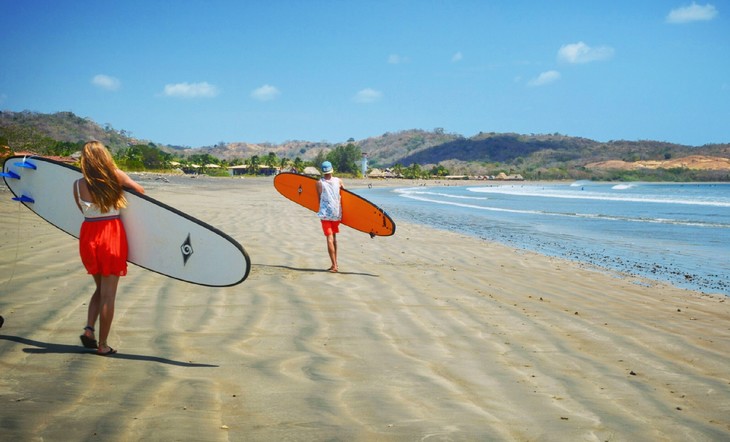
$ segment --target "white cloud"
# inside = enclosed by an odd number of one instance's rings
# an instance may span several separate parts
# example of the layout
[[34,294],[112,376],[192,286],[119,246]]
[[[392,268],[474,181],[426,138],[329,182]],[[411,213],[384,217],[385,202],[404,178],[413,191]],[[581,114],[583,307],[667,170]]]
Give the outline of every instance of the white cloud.
[[211,98],[216,96],[220,93],[217,87],[206,82],[196,83],[189,83],[185,82],[183,83],[169,84],[165,85],[163,94],[168,97],[187,98]]
[[463,55],[462,52],[458,51],[452,57],[451,61],[454,62],[458,62],[462,60],[463,59]]
[[551,70],[543,72],[537,77],[533,79],[528,82],[528,86],[534,87],[546,85],[554,82],[560,79],[561,75],[558,71]]
[[120,80],[114,77],[102,74],[98,74],[92,78],[91,83],[95,86],[105,90],[114,91],[118,90],[120,88],[121,84]]
[[585,63],[606,60],[612,57],[614,53],[613,47],[607,46],[591,47],[581,41],[577,43],[562,45],[558,52],[558,60],[564,61],[570,63]]
[[713,5],[709,4],[702,6],[694,2],[689,6],[673,9],[669,12],[666,18],[666,22],[679,24],[697,21],[706,21],[711,20],[717,16],[717,10]]
[[408,57],[403,56],[396,54],[390,54],[388,58],[388,63],[391,64],[399,64],[406,63],[410,61]]
[[257,100],[262,101],[269,101],[274,99],[278,97],[281,93],[276,87],[266,84],[254,90],[251,93],[251,97]]
[[358,92],[353,98],[355,102],[362,103],[372,103],[378,101],[382,98],[382,93],[379,91],[370,88],[366,88]]

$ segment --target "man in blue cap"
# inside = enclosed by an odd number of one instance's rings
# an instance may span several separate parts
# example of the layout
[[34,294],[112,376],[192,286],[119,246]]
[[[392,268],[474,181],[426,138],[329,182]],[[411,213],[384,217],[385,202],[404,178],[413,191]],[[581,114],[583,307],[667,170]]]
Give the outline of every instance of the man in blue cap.
[[329,256],[331,260],[331,267],[327,270],[334,273],[338,271],[337,256],[337,245],[336,234],[339,233],[339,227],[342,217],[342,210],[340,190],[344,188],[342,181],[332,175],[333,169],[331,162],[326,161],[321,164],[323,176],[317,183],[317,190],[320,202],[320,206],[318,215],[321,220],[322,228],[327,240],[327,248]]

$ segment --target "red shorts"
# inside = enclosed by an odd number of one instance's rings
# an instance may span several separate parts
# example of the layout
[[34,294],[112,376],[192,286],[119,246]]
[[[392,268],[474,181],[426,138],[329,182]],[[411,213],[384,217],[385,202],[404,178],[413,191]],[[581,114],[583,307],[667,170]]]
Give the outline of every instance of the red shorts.
[[339,229],[340,221],[321,220],[322,229],[324,233],[325,237],[330,235],[339,233]]
[[88,273],[94,275],[100,274],[104,276],[112,275],[124,277],[127,273],[127,265],[128,247],[126,233],[120,218],[112,218],[114,219],[86,220],[82,223],[79,239],[79,250],[81,259]]

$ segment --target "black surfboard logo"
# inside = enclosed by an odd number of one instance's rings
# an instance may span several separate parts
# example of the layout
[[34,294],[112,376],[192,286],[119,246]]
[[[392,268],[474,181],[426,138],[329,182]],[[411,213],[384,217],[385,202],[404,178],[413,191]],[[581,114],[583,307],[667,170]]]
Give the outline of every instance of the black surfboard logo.
[[184,264],[185,266],[187,262],[194,252],[193,249],[191,242],[190,234],[188,232],[188,235],[186,239],[181,246],[181,250],[183,257]]

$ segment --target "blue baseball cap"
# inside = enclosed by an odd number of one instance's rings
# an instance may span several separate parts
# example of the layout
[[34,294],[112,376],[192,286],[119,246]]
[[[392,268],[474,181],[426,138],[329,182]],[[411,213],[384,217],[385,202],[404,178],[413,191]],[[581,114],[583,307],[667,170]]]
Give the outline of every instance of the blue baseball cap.
[[324,161],[321,166],[323,173],[331,173],[333,169],[331,162],[327,161]]

